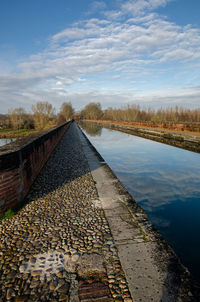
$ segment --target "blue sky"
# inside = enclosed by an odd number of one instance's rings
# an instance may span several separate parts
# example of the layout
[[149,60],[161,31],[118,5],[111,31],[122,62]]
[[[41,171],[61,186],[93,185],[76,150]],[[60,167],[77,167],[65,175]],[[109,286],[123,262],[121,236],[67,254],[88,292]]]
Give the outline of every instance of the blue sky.
[[6,113],[9,108],[23,107],[29,112],[32,105],[38,101],[49,101],[58,111],[63,101],[71,101],[74,107],[79,110],[92,101],[101,103],[103,108],[110,107],[119,107],[125,104],[139,104],[144,107],[151,107],[155,108],[178,105],[186,106],[192,108],[200,107],[200,0],[119,0],[111,1],[75,0],[71,1],[63,0],[0,0],[0,113]]

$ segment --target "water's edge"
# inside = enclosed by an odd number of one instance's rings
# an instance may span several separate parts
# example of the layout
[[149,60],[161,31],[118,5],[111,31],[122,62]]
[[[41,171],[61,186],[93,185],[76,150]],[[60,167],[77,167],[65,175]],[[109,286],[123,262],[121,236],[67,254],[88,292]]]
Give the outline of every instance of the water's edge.
[[185,133],[183,133],[157,129],[151,129],[139,127],[125,125],[121,124],[111,123],[99,121],[91,121],[87,120],[87,122],[100,125],[103,127],[110,129],[116,130],[141,137],[159,142],[180,148],[195,152],[200,153],[200,135]]

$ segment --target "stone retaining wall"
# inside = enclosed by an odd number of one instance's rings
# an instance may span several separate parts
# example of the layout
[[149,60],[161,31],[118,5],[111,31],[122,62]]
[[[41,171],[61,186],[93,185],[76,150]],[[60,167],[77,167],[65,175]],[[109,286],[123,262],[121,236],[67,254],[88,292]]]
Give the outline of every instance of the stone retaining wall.
[[14,207],[20,203],[24,198],[28,192],[33,182],[39,173],[54,149],[59,142],[62,137],[69,126],[70,126],[71,122],[69,122],[42,134],[36,137],[20,139],[20,140],[4,146],[0,148],[0,214],[2,214],[8,209]]

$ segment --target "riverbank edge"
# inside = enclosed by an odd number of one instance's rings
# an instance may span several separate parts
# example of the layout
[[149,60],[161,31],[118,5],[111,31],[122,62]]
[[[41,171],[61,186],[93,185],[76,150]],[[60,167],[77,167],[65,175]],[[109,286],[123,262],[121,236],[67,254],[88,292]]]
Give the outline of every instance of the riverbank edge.
[[33,135],[36,135],[41,131],[37,130],[32,130],[25,132],[18,130],[20,131],[14,130],[12,131],[3,131],[5,132],[1,131],[0,134],[0,139],[7,139],[20,138],[29,137]]
[[[137,223],[138,228],[143,234],[143,241],[154,245],[148,255],[149,261],[153,254],[153,262],[159,270],[166,273],[167,277],[166,282],[164,285],[169,293],[173,293],[178,290],[179,292],[175,293],[177,300],[162,300],[165,301],[180,301],[178,302],[192,301],[194,302],[199,301],[200,293],[200,285],[198,281],[193,277],[189,271],[181,262],[179,258],[176,254],[172,248],[163,238],[159,231],[150,223],[146,214],[142,208],[138,205],[134,199],[115,174],[109,166],[105,161],[101,155],[92,144],[80,127],[79,127],[90,148],[97,158],[98,158],[99,164],[103,169],[107,175],[114,182],[112,182],[116,190],[123,201],[126,207],[128,212],[132,215],[133,221]],[[124,269],[126,277],[127,275],[126,269]],[[98,184],[94,178],[97,188]],[[113,232],[111,225],[111,232]],[[134,302],[134,296],[132,294]],[[97,192],[99,193],[98,187]],[[123,245],[125,246],[125,242]]]
[[173,146],[191,151],[198,153],[200,153],[200,135],[196,134],[187,133],[183,133],[175,131],[172,131],[161,129],[144,128],[144,127],[124,125],[122,124],[112,123],[105,121],[94,121],[86,120],[82,122],[85,122],[94,123],[106,128],[116,130],[148,139]]

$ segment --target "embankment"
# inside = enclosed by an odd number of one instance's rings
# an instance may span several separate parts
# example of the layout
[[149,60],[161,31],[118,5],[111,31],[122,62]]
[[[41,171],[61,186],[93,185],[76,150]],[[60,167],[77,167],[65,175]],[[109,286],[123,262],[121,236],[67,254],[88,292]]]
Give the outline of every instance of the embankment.
[[200,134],[196,134],[174,131],[158,129],[153,129],[151,128],[126,125],[118,123],[114,123],[105,121],[91,121],[87,120],[87,122],[94,123],[95,123],[104,127],[120,131],[134,135],[157,141],[163,143],[171,145],[191,151],[195,152],[200,153]]
[[47,132],[42,134],[40,133],[33,137],[24,138],[4,146],[0,148],[0,214],[2,214],[8,209],[17,206],[24,198],[28,192],[33,182],[48,159],[54,149],[69,126],[70,122],[62,125]]

